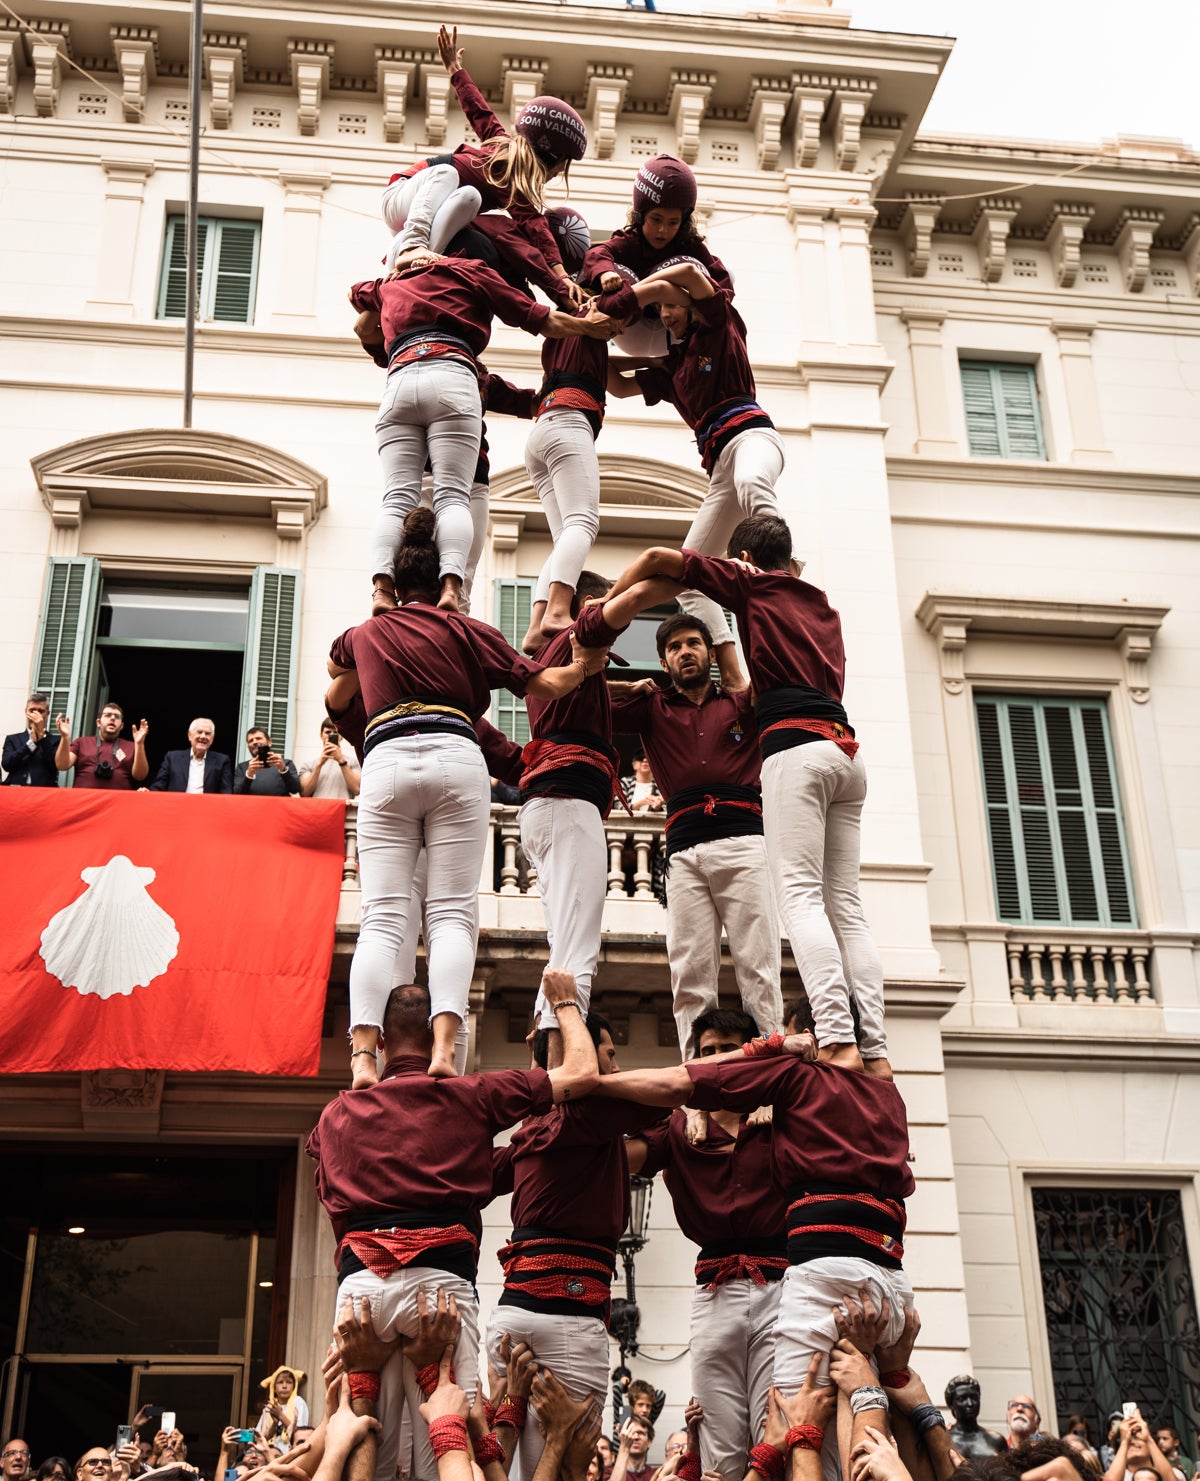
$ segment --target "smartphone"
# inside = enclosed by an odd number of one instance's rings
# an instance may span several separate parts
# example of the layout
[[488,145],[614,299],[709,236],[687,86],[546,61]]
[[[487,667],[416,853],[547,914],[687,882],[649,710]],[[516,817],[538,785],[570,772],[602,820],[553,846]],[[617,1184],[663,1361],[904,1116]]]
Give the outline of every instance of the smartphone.
[[148,1419],[159,1419],[163,1413],[163,1410],[161,1406],[146,1405],[145,1410]]
[[160,1429],[164,1431],[169,1435],[177,1428],[176,1415],[175,1411],[163,1411],[161,1417]]
[[224,1473],[224,1481],[238,1481],[239,1474],[237,1468],[227,1468]]
[[250,1429],[241,1429],[235,1432],[234,1438],[238,1443],[245,1444],[253,1443],[257,1438],[255,1430]]
[[1136,1403],[1132,1402],[1124,1402],[1122,1405],[1122,1411],[1124,1419],[1129,1419],[1137,1417],[1138,1413],[1138,1407]]
[[124,1446],[131,1442],[133,1433],[131,1425],[118,1425],[115,1446],[115,1450],[118,1451]]
[[270,747],[267,745],[262,745],[256,748],[256,757],[261,763],[266,764],[270,754]]
[[338,731],[331,731],[327,733],[328,742],[336,746],[340,746],[341,737]]

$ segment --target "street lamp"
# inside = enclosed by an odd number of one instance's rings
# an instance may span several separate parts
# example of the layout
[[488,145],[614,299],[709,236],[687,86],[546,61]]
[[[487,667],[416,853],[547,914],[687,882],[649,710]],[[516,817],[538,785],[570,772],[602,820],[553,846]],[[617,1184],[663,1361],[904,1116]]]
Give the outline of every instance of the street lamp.
[[613,1376],[614,1431],[619,1425],[623,1394],[621,1381],[631,1376],[626,1365],[626,1356],[638,1354],[637,1336],[640,1322],[640,1314],[636,1301],[634,1261],[636,1256],[645,1246],[648,1240],[647,1230],[651,1201],[652,1179],[632,1174],[629,1179],[630,1193],[630,1215],[628,1225],[616,1245],[624,1266],[625,1282],[625,1297],[614,1297],[611,1304],[610,1331],[620,1347],[621,1361]]

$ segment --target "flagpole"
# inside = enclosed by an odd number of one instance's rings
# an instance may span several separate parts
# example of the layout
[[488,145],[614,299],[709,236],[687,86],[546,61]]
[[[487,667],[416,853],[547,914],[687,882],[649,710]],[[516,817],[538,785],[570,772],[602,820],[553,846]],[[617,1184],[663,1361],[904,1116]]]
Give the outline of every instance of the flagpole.
[[186,429],[192,426],[194,376],[195,330],[198,306],[198,219],[199,155],[203,27],[203,0],[193,0],[189,68],[189,145],[187,210],[185,227],[186,281],[183,407],[183,424]]

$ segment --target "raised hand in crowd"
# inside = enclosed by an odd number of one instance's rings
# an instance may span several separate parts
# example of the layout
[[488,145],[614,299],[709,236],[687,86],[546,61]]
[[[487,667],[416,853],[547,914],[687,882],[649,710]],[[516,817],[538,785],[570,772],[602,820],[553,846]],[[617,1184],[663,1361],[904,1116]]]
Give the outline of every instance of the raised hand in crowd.
[[[357,1312],[354,1301],[348,1299],[341,1304],[335,1326],[335,1332],[338,1354],[344,1374],[380,1372],[400,1345],[400,1338],[384,1339],[379,1336],[374,1327],[369,1297],[363,1295],[359,1300]],[[419,1298],[419,1312],[425,1303],[422,1292]],[[444,1294],[439,1290],[439,1298]]]
[[868,1288],[860,1286],[857,1298],[849,1296],[843,1297],[840,1303],[831,1308],[838,1336],[849,1341],[863,1354],[868,1357],[875,1353],[879,1339],[890,1318],[890,1304],[885,1296],[877,1312]]
[[374,1441],[381,1429],[379,1420],[372,1415],[356,1413],[351,1400],[349,1377],[343,1376],[338,1383],[336,1405],[325,1418],[324,1452],[316,1473],[316,1481],[341,1481],[353,1453],[365,1442],[370,1447],[370,1470],[374,1468]]
[[428,1300],[424,1291],[419,1291],[417,1296],[418,1316],[418,1330],[414,1337],[400,1339],[400,1345],[405,1359],[418,1370],[440,1362],[444,1350],[449,1346],[453,1352],[462,1326],[454,1294],[448,1296],[444,1288],[438,1287],[434,1311],[430,1311]]
[[532,1383],[532,1398],[545,1439],[543,1453],[534,1473],[535,1481],[584,1481],[588,1464],[600,1432],[600,1408],[594,1397],[579,1401],[571,1399],[549,1368],[541,1367]]
[[911,1481],[910,1475],[900,1456],[894,1440],[873,1425],[866,1425],[862,1437],[852,1448],[850,1460],[850,1481]]

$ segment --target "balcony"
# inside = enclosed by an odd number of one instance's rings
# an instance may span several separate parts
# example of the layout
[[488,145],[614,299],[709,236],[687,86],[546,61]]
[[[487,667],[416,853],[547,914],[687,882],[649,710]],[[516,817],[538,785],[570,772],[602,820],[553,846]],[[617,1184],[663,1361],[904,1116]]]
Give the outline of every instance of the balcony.
[[1012,1001],[1019,1006],[1030,1004],[1056,1004],[1079,1003],[1126,1006],[1147,1006],[1155,1001],[1149,975],[1152,965],[1153,947],[1149,933],[1116,933],[1082,930],[1029,930],[1022,928],[1008,930],[1006,945]]

